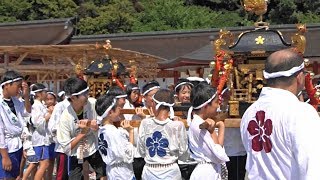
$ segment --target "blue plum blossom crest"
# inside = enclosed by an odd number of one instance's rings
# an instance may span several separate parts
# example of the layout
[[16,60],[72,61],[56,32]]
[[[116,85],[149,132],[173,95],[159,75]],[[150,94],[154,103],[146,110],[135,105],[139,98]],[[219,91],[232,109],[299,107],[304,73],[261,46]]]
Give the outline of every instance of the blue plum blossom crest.
[[161,132],[157,131],[155,131],[152,136],[153,137],[148,137],[146,141],[146,147],[147,147],[149,151],[149,155],[152,157],[153,157],[157,154],[158,156],[163,157],[166,155],[166,149],[164,148],[168,148],[169,144],[169,142],[167,138],[163,137]]

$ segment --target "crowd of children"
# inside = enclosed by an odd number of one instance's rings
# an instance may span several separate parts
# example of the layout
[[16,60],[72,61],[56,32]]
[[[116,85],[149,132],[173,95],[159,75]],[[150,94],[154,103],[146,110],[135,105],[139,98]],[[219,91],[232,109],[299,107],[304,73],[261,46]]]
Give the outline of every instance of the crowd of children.
[[[87,177],[89,166],[94,170],[96,179],[189,179],[221,179],[221,164],[225,164],[229,159],[223,147],[224,137],[224,123],[214,121],[219,105],[216,90],[206,82],[192,82],[187,79],[180,79],[175,86],[174,91],[160,88],[159,83],[153,80],[145,84],[140,91],[138,84],[128,84],[124,90],[119,87],[110,87],[108,91],[96,99],[89,97],[89,88],[87,82],[82,79],[75,77],[68,78],[64,83],[64,91],[57,96],[40,83],[33,84],[29,87],[20,74],[15,71],[8,71],[3,76],[1,81],[0,116],[0,179],[53,179],[52,174],[56,163],[55,179],[65,179],[78,180]],[[189,114],[185,113],[185,118],[190,119],[188,128],[174,116],[173,106],[179,106],[189,104],[191,109]],[[136,110],[136,115],[120,113],[123,108]],[[130,125],[131,120],[141,120],[139,128],[135,128]],[[143,98],[143,104],[139,101],[140,93]],[[144,109],[148,109],[149,114],[144,114]],[[65,98],[56,103],[63,95]],[[115,124],[120,121],[120,128]]]

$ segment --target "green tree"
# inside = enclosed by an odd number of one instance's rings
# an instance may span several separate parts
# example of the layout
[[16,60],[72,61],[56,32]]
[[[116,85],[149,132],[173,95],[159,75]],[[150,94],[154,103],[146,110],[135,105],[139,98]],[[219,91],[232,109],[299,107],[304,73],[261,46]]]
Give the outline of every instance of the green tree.
[[93,2],[87,2],[81,5],[82,10],[83,14],[81,14],[81,18],[78,25],[81,34],[106,34],[111,33],[130,32],[132,31],[132,27],[135,20],[135,11],[131,2],[127,0],[112,0],[107,3],[103,4],[99,7],[95,6]]
[[239,17],[236,13],[220,12],[216,12],[206,7],[196,6],[189,6],[185,5],[183,0],[156,0],[152,1],[141,1],[145,8],[145,10],[137,15],[137,20],[133,27],[133,31],[154,31],[186,29],[195,29],[204,28],[221,27],[234,26],[242,20]]
[[72,17],[77,16],[76,11],[78,7],[74,1],[72,0],[31,0],[31,5],[32,5],[28,18],[30,20],[38,20],[45,19],[60,18]]
[[28,0],[13,0],[15,1],[9,0],[1,0],[0,3],[0,22],[9,22],[20,21],[20,20],[24,21],[28,20],[27,15],[28,17],[29,10],[32,8],[31,3],[28,2]]

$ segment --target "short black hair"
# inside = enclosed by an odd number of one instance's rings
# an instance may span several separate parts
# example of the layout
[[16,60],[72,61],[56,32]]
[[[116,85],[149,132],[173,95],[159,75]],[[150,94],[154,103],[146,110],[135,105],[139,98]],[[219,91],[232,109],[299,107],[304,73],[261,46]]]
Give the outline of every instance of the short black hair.
[[[175,103],[174,102],[174,94],[171,90],[167,89],[160,89],[155,93],[154,98],[155,99],[160,102],[165,102],[171,104]],[[167,106],[161,106],[158,108],[164,108],[169,110],[169,107]]]
[[[267,59],[265,63],[265,71],[269,73],[279,72],[282,71],[286,71],[292,69],[293,67],[297,67],[301,65],[302,64],[304,60],[302,56],[296,52],[290,49],[285,49],[276,52],[270,55]],[[276,85],[280,83],[283,83],[288,85],[292,83],[292,81],[296,75],[300,73],[302,71],[299,71],[288,77],[283,76],[281,77],[266,79],[268,85],[273,86],[271,85]],[[274,55],[275,53],[280,54],[278,53],[283,53],[283,56],[282,54],[277,56]]]
[[[175,86],[175,92],[178,93],[179,93],[182,88],[186,86],[187,87],[191,90],[193,87],[193,83],[187,79],[185,78],[179,78]],[[181,83],[185,83],[187,84],[179,85],[179,84]]]
[[[30,87],[31,92],[34,91],[42,89],[45,89],[46,88],[44,84],[38,83],[34,83],[36,84],[32,84]],[[36,99],[36,94],[31,93],[30,98],[30,102],[32,106],[34,103],[35,97]],[[43,91],[38,91],[41,92]]]
[[48,90],[50,91],[47,91],[47,95],[48,94],[52,95],[55,99],[56,100],[57,100],[57,96],[52,90]]
[[[99,116],[102,116],[103,114],[110,106],[112,104],[115,97],[115,96],[104,94],[105,95],[101,95],[97,100],[95,105],[95,109],[96,111]],[[112,108],[114,110],[116,108],[117,104]]]
[[9,71],[6,71],[3,75],[1,79],[1,83],[11,80],[18,78],[22,78],[23,80],[23,76],[19,73],[17,71],[11,70],[7,70]]
[[128,97],[130,96],[132,91],[133,91],[133,88],[138,88],[139,92],[140,91],[139,86],[137,84],[131,83],[127,85],[126,88],[126,93]]
[[44,89],[47,87],[43,84],[39,83],[34,83],[36,84],[32,84],[30,87],[30,90],[32,91],[41,90],[39,89]]
[[106,94],[110,96],[111,96],[126,95],[125,91],[121,88],[118,86],[111,86],[107,89]]
[[160,86],[158,82],[155,80],[151,80],[153,81],[150,81],[143,86],[142,88],[142,92],[143,94],[151,88],[156,86]]
[[200,82],[199,84],[192,89],[190,98],[192,106],[195,107],[196,107],[204,103],[210,99],[216,92],[218,90],[207,83],[205,82]]
[[87,82],[82,79],[75,77],[70,77],[72,78],[68,78],[65,82],[64,85],[64,89],[66,96],[70,96],[74,93],[77,93],[87,88],[88,87]]

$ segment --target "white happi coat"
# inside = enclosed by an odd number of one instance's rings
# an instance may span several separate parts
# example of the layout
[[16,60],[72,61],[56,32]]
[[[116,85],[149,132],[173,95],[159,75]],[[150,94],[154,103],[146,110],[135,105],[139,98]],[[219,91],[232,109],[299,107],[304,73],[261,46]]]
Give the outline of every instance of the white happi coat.
[[61,115],[66,108],[70,105],[70,102],[69,102],[66,97],[64,100],[56,104],[49,120],[48,125],[48,130],[50,134],[51,138],[50,139],[56,143],[55,148],[55,152],[63,153],[64,152],[62,147],[61,146],[58,142],[56,137],[58,125],[60,120]]
[[229,161],[229,159],[225,152],[224,148],[219,144],[215,144],[208,130],[199,128],[199,125],[203,123],[204,121],[202,118],[195,114],[194,113],[193,119],[191,122],[188,133],[189,143],[189,147],[192,158],[199,163],[194,170],[191,175],[190,179],[196,179],[206,180],[217,179],[221,179],[221,164]]
[[[147,180],[152,179],[169,179],[174,180],[181,179],[181,174],[179,168],[177,164],[178,157],[183,157],[187,158],[187,137],[185,128],[183,123],[179,121],[174,121],[167,119],[164,121],[160,121],[154,118],[149,118],[141,121],[139,131],[138,150],[140,154],[146,162],[146,164],[143,169],[142,178]],[[157,165],[160,164],[172,164],[167,167],[152,167],[147,165],[149,164]]]
[[16,115],[12,112],[6,102],[3,101],[2,97],[0,97],[0,148],[3,149],[7,149],[9,154],[18,151],[22,146],[21,136],[23,131],[24,130],[26,125],[24,121],[23,117],[29,115],[26,111],[24,104],[24,102],[14,97],[12,99],[15,108],[16,114]]
[[102,127],[100,127],[99,132],[99,151],[103,160],[106,164],[106,171],[108,179],[113,180],[128,180],[133,179],[134,175],[132,164],[134,155],[134,150],[133,146],[129,141],[129,135],[127,131],[122,128],[117,128],[113,125],[107,124]]
[[[73,108],[71,104],[63,111],[63,112],[58,123],[57,134],[57,140],[63,149],[63,153],[67,154],[69,156],[79,156],[79,148],[80,143],[78,143],[71,151],[71,141],[80,133],[80,129],[77,124],[79,120],[76,113]],[[87,134],[82,140],[84,143],[83,154],[83,158],[90,156],[96,152],[98,148],[98,141],[97,132],[90,130]],[[93,120],[94,118],[94,113],[90,101],[89,102],[88,100],[87,105],[84,106],[83,117],[85,119]]]
[[249,179],[283,179],[288,180],[292,179],[296,180],[301,179],[320,179],[319,167],[320,157],[318,142],[320,135],[319,126],[320,128],[320,119],[318,114],[312,106],[304,102],[300,102],[295,95],[288,91],[276,88],[264,87],[258,100],[246,110],[241,123],[241,133],[243,143],[247,152],[246,170],[247,170]]
[[32,144],[34,147],[39,146],[46,146],[50,145],[49,138],[47,122],[45,119],[45,115],[47,114],[47,110],[44,104],[38,100],[36,99],[35,98],[34,103],[32,106],[31,115],[31,120],[33,125],[35,129],[32,135]]

